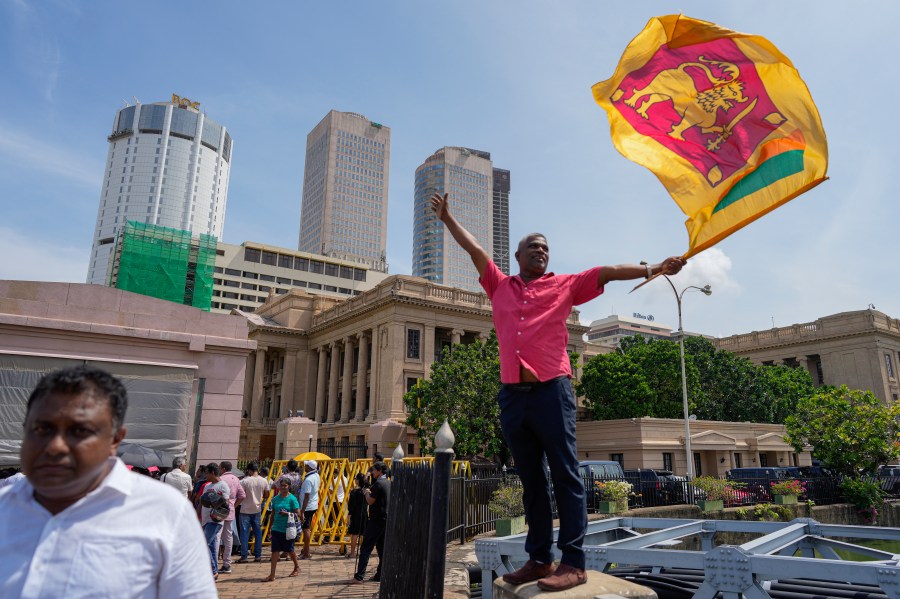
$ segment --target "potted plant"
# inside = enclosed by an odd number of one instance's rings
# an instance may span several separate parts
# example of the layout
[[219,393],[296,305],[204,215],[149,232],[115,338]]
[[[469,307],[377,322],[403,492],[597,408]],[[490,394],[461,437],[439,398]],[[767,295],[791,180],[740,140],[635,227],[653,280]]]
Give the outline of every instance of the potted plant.
[[708,476],[698,476],[692,482],[693,486],[703,492],[706,498],[697,502],[698,505],[702,511],[706,512],[723,510],[725,501],[731,498],[733,492],[744,484]]
[[607,481],[596,481],[595,486],[602,500],[598,504],[598,512],[610,514],[628,510],[628,498],[633,495],[633,485],[622,480],[611,480]]
[[493,492],[487,509],[498,517],[495,523],[495,536],[509,536],[522,533],[525,529],[524,507],[522,498],[524,489],[520,486],[503,485]]
[[775,503],[783,505],[788,504],[796,504],[799,496],[806,492],[805,483],[793,479],[770,483],[772,495],[773,494]]

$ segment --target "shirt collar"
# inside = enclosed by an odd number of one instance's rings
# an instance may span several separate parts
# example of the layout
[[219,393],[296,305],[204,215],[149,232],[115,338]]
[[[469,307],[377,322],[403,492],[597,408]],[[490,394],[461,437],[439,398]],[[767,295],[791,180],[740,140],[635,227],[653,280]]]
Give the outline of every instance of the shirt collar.
[[[122,495],[130,495],[133,489],[133,475],[118,457],[111,457],[107,459],[107,463],[111,468],[96,489],[65,510],[59,513],[62,514],[72,507],[102,492],[107,488]],[[27,477],[15,486],[14,491],[21,500],[37,502],[34,498],[34,489]]]
[[[555,272],[545,272],[542,276],[537,279],[532,280],[531,283],[541,280],[546,278],[555,276]],[[521,285],[526,286],[530,284],[525,282],[521,275],[522,274],[517,274],[511,278],[515,279],[514,280],[518,281]]]

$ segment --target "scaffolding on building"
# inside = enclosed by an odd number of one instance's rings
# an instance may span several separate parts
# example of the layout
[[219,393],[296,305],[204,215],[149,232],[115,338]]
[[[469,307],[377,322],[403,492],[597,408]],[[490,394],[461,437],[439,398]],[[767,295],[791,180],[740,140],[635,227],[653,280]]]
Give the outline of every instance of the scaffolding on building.
[[132,221],[128,221],[118,237],[108,285],[116,288],[199,308],[205,311],[210,311],[213,288],[213,278],[217,242],[214,236]]

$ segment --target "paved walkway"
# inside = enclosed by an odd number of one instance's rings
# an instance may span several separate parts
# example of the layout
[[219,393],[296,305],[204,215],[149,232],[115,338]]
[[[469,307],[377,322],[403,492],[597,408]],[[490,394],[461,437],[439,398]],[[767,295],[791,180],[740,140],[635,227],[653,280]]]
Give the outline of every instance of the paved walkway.
[[[233,562],[231,574],[219,574],[217,586],[220,599],[245,599],[262,596],[274,596],[287,599],[328,598],[359,598],[372,599],[378,597],[379,583],[367,582],[353,585],[348,583],[355,569],[355,560],[339,555],[339,545],[311,546],[312,560],[300,560],[300,573],[298,577],[288,577],[293,568],[292,562],[283,560],[278,563],[275,582],[266,583],[259,582],[270,573],[270,553],[267,546],[263,548],[263,563],[238,564]],[[474,561],[474,542],[465,545],[455,544],[448,545],[447,569],[449,578],[453,573],[454,568],[458,568],[457,561],[465,561],[469,554]],[[367,581],[373,574],[378,563],[377,553],[373,553],[366,576]],[[445,597],[463,597],[468,595],[446,594]]]

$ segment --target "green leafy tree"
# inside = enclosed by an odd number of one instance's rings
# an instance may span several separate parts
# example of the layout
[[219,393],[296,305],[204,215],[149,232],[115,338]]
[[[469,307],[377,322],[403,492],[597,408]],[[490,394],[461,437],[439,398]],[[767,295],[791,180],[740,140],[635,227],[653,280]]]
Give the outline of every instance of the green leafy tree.
[[871,391],[851,390],[846,385],[839,388],[828,388],[807,398],[800,399],[794,414],[786,418],[787,440],[798,452],[806,445],[813,446],[815,455],[828,467],[841,474],[855,476],[864,471],[873,471],[881,464],[887,463],[900,457],[900,404],[884,405]]
[[[781,423],[792,413],[799,399],[816,393],[808,371],[782,366],[757,366],[747,359],[716,348],[710,341],[701,337],[687,337],[685,341],[685,364],[690,412],[702,419],[711,420]],[[596,419],[609,419],[647,416],[656,417],[679,418],[683,415],[679,344],[669,340],[647,340],[638,336],[623,339],[617,352],[595,357],[585,365],[579,392],[586,397],[586,405]]]
[[[679,418],[683,413],[680,366],[680,350],[677,344],[646,339],[636,336],[625,339],[617,352],[596,356],[584,365],[581,381],[576,385],[577,392],[585,397],[585,406],[597,420],[646,416],[664,418]],[[689,397],[697,397],[700,393],[698,371],[692,363],[686,362]]]
[[499,422],[499,409],[496,398],[500,388],[500,367],[497,337],[493,332],[487,340],[466,344],[457,344],[444,350],[441,360],[433,365],[430,378],[419,382],[403,399],[408,409],[407,426],[415,427],[423,454],[433,453],[435,434],[446,418],[455,436],[455,452],[461,457],[485,456],[503,463],[508,455]]

